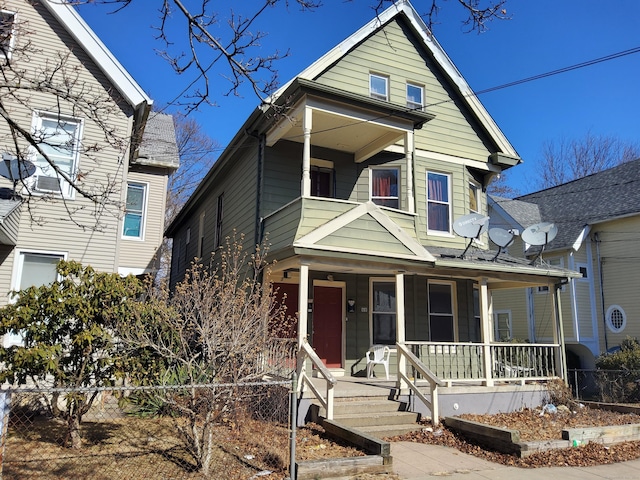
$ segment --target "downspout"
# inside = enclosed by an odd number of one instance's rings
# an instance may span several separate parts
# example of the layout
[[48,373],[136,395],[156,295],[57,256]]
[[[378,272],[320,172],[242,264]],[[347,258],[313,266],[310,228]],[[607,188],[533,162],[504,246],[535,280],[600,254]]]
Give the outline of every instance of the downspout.
[[560,354],[562,378],[565,384],[568,385],[568,381],[567,360],[565,346],[564,331],[561,302],[561,287],[568,282],[564,281],[554,285],[554,291],[557,325],[560,348]]
[[247,130],[246,134],[251,137],[255,138],[258,142],[258,154],[256,170],[257,171],[256,182],[256,195],[255,214],[254,237],[254,245],[260,245],[263,240],[263,227],[264,227],[261,216],[261,203],[263,187],[263,178],[265,143],[265,134],[258,134]]
[[595,232],[593,236],[596,246],[596,253],[598,265],[599,283],[600,294],[601,304],[601,309],[603,325],[604,338],[605,348],[605,353],[608,349],[608,340],[607,333],[606,316],[604,296],[603,275],[603,262],[600,251],[600,242],[598,232]]

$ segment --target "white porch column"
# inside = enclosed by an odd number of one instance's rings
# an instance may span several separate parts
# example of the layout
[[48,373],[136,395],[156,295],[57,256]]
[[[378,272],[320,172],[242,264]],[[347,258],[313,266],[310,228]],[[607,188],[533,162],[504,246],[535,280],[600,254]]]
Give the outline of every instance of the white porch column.
[[490,302],[487,282],[487,278],[482,278],[479,283],[480,316],[481,324],[481,331],[483,347],[483,361],[485,376],[485,386],[493,386],[494,382],[492,377],[493,367],[491,357],[491,352],[490,345],[492,334],[490,314]]
[[[396,276],[396,342],[403,345],[405,341],[405,310],[404,287],[404,273],[398,272]],[[406,360],[404,356],[398,357],[398,372],[406,375]],[[408,386],[405,381],[401,380],[398,375],[398,387],[400,392],[408,390]]]
[[311,193],[310,163],[311,155],[311,141],[312,119],[312,109],[306,106],[303,115],[303,140],[304,138],[303,149],[302,176],[301,195],[303,197],[309,197]]
[[415,213],[415,204],[413,188],[413,163],[414,141],[414,136],[413,132],[406,132],[404,144],[405,150],[406,168],[407,172],[406,172],[407,208],[410,213]]
[[298,346],[302,345],[303,340],[307,337],[308,311],[308,290],[309,268],[306,264],[300,264],[299,288],[298,311],[299,318],[298,319]]
[[561,285],[556,284],[554,287],[554,311],[557,324],[554,330],[554,343],[559,343],[560,346],[559,359],[561,370],[560,374],[565,384],[568,384],[567,366],[564,336],[564,331],[561,304]]

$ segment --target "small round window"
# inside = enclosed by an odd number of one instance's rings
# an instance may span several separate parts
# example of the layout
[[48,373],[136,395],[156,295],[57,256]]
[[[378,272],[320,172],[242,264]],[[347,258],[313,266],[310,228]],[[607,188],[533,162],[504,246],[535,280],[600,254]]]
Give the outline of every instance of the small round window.
[[606,313],[606,319],[608,328],[613,332],[616,333],[623,331],[626,325],[626,315],[624,311],[620,306],[616,305],[611,305],[608,309]]

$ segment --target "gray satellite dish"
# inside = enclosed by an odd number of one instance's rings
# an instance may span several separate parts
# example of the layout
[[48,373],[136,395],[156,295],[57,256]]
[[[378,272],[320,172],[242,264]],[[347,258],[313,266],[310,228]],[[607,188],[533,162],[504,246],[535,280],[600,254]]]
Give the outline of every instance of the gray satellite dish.
[[528,243],[529,245],[540,246],[542,247],[540,251],[532,261],[532,265],[542,254],[546,246],[557,236],[558,230],[555,224],[548,222],[543,222],[532,225],[524,230],[521,236],[524,242]]
[[514,241],[515,233],[511,230],[507,230],[497,227],[489,229],[489,237],[493,243],[499,247],[499,249],[493,260],[494,262],[498,257],[501,252],[502,253],[503,249],[511,245]]
[[18,182],[27,179],[35,173],[36,169],[35,165],[31,161],[25,160],[21,160],[11,154],[3,153],[2,156],[2,160],[0,163],[0,176],[11,180],[13,184],[13,194],[15,195],[16,187]]
[[489,223],[489,217],[477,213],[473,213],[458,218],[453,224],[453,230],[458,235],[469,239],[469,243],[460,257],[463,258],[474,240],[487,231]]

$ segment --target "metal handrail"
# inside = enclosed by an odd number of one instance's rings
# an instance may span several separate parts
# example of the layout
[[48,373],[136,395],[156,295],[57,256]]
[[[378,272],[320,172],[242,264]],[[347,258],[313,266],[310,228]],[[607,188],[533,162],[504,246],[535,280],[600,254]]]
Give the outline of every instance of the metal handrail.
[[397,343],[397,348],[398,358],[404,357],[413,367],[419,373],[428,381],[430,389],[430,401],[425,397],[412,380],[403,373],[398,370],[398,376],[399,380],[404,381],[415,395],[427,406],[431,413],[431,421],[434,426],[439,424],[438,386],[445,387],[447,383],[440,379],[429,369],[410,351],[403,344]]
[[[329,421],[333,419],[333,410],[334,388],[337,382],[335,378],[310,345],[305,338],[301,343],[298,355],[298,364],[297,368],[299,379],[299,384],[300,388],[307,385],[326,412],[326,417]],[[304,366],[306,358],[309,358],[312,363],[315,367],[317,372],[324,378],[326,386],[326,397],[323,397],[319,390],[315,387],[306,373]]]

